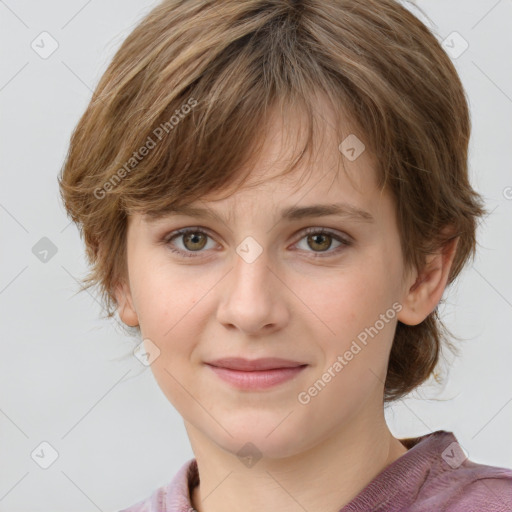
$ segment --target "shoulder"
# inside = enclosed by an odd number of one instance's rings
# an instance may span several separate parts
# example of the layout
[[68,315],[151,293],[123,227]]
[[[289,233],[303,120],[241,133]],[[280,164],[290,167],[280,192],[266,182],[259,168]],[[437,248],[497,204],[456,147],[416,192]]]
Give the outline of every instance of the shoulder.
[[496,467],[470,463],[468,467],[464,468],[462,471],[466,472],[466,476],[458,487],[448,505],[447,511],[452,512],[464,511],[465,512],[512,512],[512,470]]
[[505,468],[479,464],[468,459],[456,469],[449,469],[438,473],[430,483],[429,501],[431,500],[443,505],[442,511],[451,512],[512,512],[512,470]]
[[452,432],[438,431],[429,435],[411,439],[414,445],[402,458],[409,458],[406,473],[410,479],[411,474],[417,475],[413,485],[409,486],[409,512],[430,512],[434,510],[441,510],[445,512],[512,512],[512,469],[483,464],[471,460]]
[[135,503],[127,508],[121,510],[118,512],[159,512],[165,510],[164,506],[164,502],[167,489],[165,488],[168,486],[162,486],[157,489],[148,497]]
[[165,512],[186,511],[193,510],[191,505],[189,488],[195,484],[198,478],[197,463],[195,459],[190,459],[181,466],[170,483],[159,487],[151,493],[149,497],[137,502],[129,507],[121,510],[118,512]]

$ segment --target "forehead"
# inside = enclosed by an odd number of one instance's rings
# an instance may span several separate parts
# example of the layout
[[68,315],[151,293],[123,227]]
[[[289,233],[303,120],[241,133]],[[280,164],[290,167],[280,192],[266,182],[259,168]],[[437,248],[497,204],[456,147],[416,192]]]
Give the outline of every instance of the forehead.
[[[282,212],[289,221],[306,217],[304,210],[311,205],[331,205],[343,203],[354,219],[364,220],[361,209],[370,213],[378,195],[376,161],[364,142],[364,138],[347,118],[342,117],[322,98],[318,98],[315,105],[310,143],[306,144],[310,135],[309,117],[304,110],[290,105],[275,107],[271,110],[257,140],[259,145],[249,161],[240,171],[240,176],[246,177],[240,182],[236,180],[229,185],[200,197],[200,199],[181,203],[179,207],[174,204],[161,212],[143,219],[149,221],[181,211],[183,215],[220,218],[219,212],[226,222],[233,222],[241,212],[250,216],[268,214],[275,217]],[[212,215],[203,215],[206,208]],[[290,169],[292,162],[297,164]]]
[[[256,186],[245,186],[233,192],[227,197],[207,197],[176,206],[161,217],[153,218],[144,217],[144,221],[153,224],[159,224],[160,218],[165,226],[165,218],[173,216],[184,216],[202,220],[211,220],[225,224],[228,228],[240,223],[245,223],[258,218],[270,218],[270,223],[273,227],[279,222],[291,222],[333,216],[353,224],[363,224],[376,227],[380,221],[384,221],[383,212],[375,197],[375,190],[368,189],[368,183],[364,183],[362,188],[355,190],[345,175],[339,176],[333,180],[334,170],[324,173],[312,171],[301,188],[296,186],[296,178],[293,174],[282,178],[278,181],[274,178],[269,178]],[[380,214],[372,213],[376,207]],[[363,182],[359,177],[358,182]]]
[[[283,111],[277,109],[273,110],[261,135],[261,146],[243,170],[243,175],[248,177],[240,184],[236,183],[224,190],[211,193],[201,197],[203,202],[234,205],[255,196],[264,197],[274,203],[281,203],[286,197],[288,201],[325,202],[330,200],[356,198],[364,203],[371,202],[374,195],[380,193],[378,189],[377,162],[365,143],[364,137],[352,124],[348,119],[340,118],[325,102],[318,101],[313,122],[313,137],[310,145],[306,146],[308,135],[308,120],[300,109],[288,108]],[[297,160],[297,165],[288,173],[289,166]],[[298,159],[302,150],[306,150],[302,159]]]

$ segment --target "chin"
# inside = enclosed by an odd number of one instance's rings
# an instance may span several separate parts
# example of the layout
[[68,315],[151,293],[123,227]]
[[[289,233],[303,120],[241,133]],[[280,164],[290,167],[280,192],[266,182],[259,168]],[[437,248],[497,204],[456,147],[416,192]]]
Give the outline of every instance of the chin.
[[242,421],[236,426],[223,424],[231,436],[222,429],[216,431],[216,436],[211,438],[219,447],[237,457],[249,468],[251,463],[255,464],[260,458],[273,459],[280,459],[293,456],[301,452],[306,448],[304,432],[299,429],[292,433],[291,428],[295,428],[291,423],[284,429],[284,424],[287,420],[280,424],[283,418],[278,421],[266,424],[261,422],[257,425]]

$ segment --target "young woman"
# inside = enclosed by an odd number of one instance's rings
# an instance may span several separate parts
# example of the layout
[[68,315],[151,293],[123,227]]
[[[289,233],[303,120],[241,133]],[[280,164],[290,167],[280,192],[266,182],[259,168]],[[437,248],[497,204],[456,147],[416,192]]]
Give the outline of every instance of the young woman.
[[142,354],[166,397],[183,417],[195,458],[186,462],[172,481],[124,512],[336,511],[512,511],[512,470],[473,463],[467,458],[453,433],[441,430],[413,439],[395,439],[386,424],[383,407],[416,388],[434,373],[442,345],[453,347],[436,310],[444,292],[474,254],[477,220],[486,212],[480,197],[469,184],[467,165],[470,120],[464,91],[453,64],[433,34],[412,13],[394,0],[173,0],[160,3],[127,38],[106,71],[72,137],[68,158],[59,180],[64,203],[72,219],[81,226],[91,267],[85,286],[99,285],[110,317],[117,312],[124,323],[140,331]]

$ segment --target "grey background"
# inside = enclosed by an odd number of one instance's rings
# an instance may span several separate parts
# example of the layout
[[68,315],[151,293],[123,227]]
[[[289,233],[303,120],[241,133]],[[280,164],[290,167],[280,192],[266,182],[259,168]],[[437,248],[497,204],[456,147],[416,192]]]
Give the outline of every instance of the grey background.
[[[101,308],[94,293],[78,293],[77,279],[86,273],[83,247],[76,227],[68,221],[59,197],[56,178],[62,164],[72,130],[89,101],[93,89],[122,40],[157,2],[128,0],[54,0],[45,2],[0,0],[2,64],[0,72],[1,154],[0,220],[2,239],[0,273],[1,348],[0,367],[0,511],[61,511],[120,510],[148,496],[156,487],[168,483],[186,460],[193,457],[181,417],[167,401],[149,371],[133,356],[125,357],[139,341],[125,336],[115,321],[100,321]],[[511,0],[436,0],[418,2],[433,22],[425,20],[442,41],[456,30],[470,46],[454,61],[469,95],[473,127],[470,155],[471,178],[476,189],[483,194],[491,212],[479,231],[478,259],[445,294],[448,303],[441,309],[452,331],[465,339],[461,357],[447,365],[451,374],[445,387],[427,385],[385,412],[394,435],[408,438],[440,429],[453,431],[473,461],[512,468],[512,388],[510,322],[512,315],[511,231],[512,201],[512,133]],[[54,53],[43,59],[30,45],[40,43],[44,30],[59,44]],[[59,453],[55,462],[45,470],[30,455],[35,449],[41,460],[51,452],[38,446],[45,440]],[[36,256],[45,236],[58,252],[48,252],[46,263]],[[43,48],[51,48],[48,38]]]

